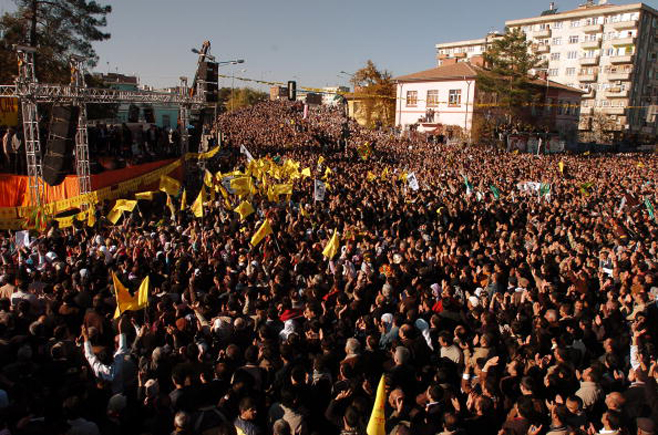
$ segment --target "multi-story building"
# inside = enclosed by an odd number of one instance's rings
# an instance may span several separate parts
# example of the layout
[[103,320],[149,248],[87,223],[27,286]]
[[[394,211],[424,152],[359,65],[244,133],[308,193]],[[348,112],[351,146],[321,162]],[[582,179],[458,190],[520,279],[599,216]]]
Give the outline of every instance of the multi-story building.
[[502,36],[499,32],[495,31],[489,33],[485,38],[479,39],[436,44],[435,46],[436,50],[437,66],[448,65],[454,63],[467,61],[476,65],[482,65],[482,56],[492,41]]
[[658,133],[658,124],[654,121],[658,102],[658,11],[642,3],[615,5],[602,0],[595,4],[593,0],[589,0],[575,10],[560,12],[552,5],[538,17],[506,21],[505,26],[510,29],[518,28],[524,32],[531,43],[531,49],[547,62],[547,72],[551,80],[586,91],[581,104],[579,129],[584,132],[597,128],[633,135],[655,137]]

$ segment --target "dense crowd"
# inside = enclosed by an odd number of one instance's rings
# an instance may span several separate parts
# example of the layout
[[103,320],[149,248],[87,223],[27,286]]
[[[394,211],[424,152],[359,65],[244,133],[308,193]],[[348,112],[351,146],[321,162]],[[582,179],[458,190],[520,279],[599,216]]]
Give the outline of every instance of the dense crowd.
[[[257,211],[243,220],[232,209],[239,201],[232,196],[207,205],[203,218],[195,218],[188,209],[170,216],[164,200],[140,201],[138,209],[114,226],[100,217],[91,228],[80,223],[63,230],[52,224],[27,247],[16,248],[12,233],[0,236],[2,271],[0,290],[0,434],[140,434],[365,435],[380,378],[386,383],[385,433],[394,435],[475,434],[653,434],[658,417],[658,305],[658,224],[650,209],[657,201],[658,162],[655,155],[541,156],[506,153],[490,148],[430,144],[420,135],[405,136],[360,128],[330,109],[311,110],[306,118],[295,104],[263,103],[221,116],[217,124],[231,152],[204,163],[213,172],[246,171],[248,158],[236,150],[244,145],[255,158],[268,157],[282,165],[287,158],[311,169],[313,176],[296,179],[292,195],[274,200],[258,193],[249,200]],[[123,312],[116,320],[112,275],[134,292],[147,275],[150,280],[149,306],[144,310]],[[190,165],[185,183],[189,204],[201,187],[204,172]],[[254,248],[249,240],[267,218],[274,232]],[[340,236],[339,254],[329,260],[322,253],[335,229]],[[322,179],[327,187],[325,199],[314,201],[314,179]],[[418,190],[410,186],[411,173],[418,180]],[[358,152],[367,143],[371,154]]]

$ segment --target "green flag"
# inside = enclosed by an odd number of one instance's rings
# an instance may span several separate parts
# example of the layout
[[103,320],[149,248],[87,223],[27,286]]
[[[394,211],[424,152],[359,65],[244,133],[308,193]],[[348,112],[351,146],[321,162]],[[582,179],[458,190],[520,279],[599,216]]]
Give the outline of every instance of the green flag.
[[546,183],[541,183],[540,188],[540,196],[545,196],[550,194],[550,184]]
[[645,205],[651,219],[655,219],[655,213],[654,208],[649,199],[647,197],[645,200]]
[[469,181],[467,176],[465,175],[463,175],[465,185],[467,193],[467,195],[470,195],[472,193],[473,189],[473,187]]
[[500,195],[500,193],[499,189],[494,186],[495,185],[490,185],[490,188],[493,194],[495,199],[499,199]]

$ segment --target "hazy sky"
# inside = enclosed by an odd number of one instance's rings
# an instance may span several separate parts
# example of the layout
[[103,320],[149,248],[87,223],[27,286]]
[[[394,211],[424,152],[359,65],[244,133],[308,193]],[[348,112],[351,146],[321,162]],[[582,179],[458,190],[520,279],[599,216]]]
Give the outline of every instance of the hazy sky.
[[[143,83],[160,87],[176,85],[180,75],[193,76],[197,57],[189,50],[207,39],[212,43],[212,53],[221,60],[245,59],[245,64],[222,68],[221,73],[275,81],[297,80],[299,85],[316,86],[347,84],[348,76],[338,74],[342,70],[352,73],[371,58],[379,67],[390,70],[396,76],[434,67],[435,63],[434,43],[480,38],[489,30],[502,30],[505,20],[536,16],[548,7],[549,0],[412,0],[402,1],[380,0],[146,0],[96,0],[100,3],[113,5],[113,12],[108,18],[108,30],[112,35],[111,40],[94,45],[101,58],[96,71],[117,71],[140,76]],[[571,9],[586,0],[555,0],[560,11]],[[0,10],[11,10],[11,0],[0,0]],[[648,5],[658,9],[658,0],[647,0]],[[232,86],[230,78],[221,85]],[[618,0],[618,4],[629,2]]]

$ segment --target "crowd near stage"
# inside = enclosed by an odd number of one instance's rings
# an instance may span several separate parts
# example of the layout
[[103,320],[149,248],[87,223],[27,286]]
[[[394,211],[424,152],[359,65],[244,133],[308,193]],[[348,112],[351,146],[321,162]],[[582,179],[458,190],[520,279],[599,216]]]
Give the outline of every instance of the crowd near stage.
[[280,435],[589,434],[652,434],[658,418],[658,222],[656,215],[658,164],[655,154],[525,154],[491,146],[435,143],[420,133],[364,128],[329,106],[308,110],[287,101],[263,102],[220,115],[212,126],[225,140],[200,151],[91,175],[92,193],[80,196],[74,175],[45,191],[41,209],[28,211],[30,191],[23,175],[0,175],[0,208],[13,210],[14,216],[0,216],[11,228],[0,233],[0,434],[273,434]]

